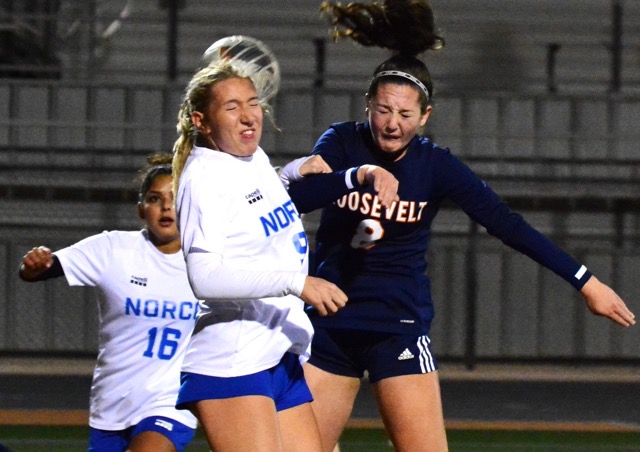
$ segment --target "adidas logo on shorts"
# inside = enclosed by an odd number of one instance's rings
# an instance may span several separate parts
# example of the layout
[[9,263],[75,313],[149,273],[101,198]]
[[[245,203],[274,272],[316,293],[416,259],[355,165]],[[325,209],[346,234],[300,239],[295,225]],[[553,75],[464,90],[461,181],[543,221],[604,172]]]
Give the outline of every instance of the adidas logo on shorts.
[[406,360],[414,358],[414,356],[407,347],[398,357],[398,360]]

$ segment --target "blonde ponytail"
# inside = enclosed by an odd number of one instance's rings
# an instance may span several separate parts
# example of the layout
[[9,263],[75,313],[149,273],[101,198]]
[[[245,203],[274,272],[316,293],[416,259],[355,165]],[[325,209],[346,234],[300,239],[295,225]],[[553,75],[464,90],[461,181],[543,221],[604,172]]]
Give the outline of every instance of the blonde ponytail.
[[177,199],[179,180],[187,160],[195,143],[196,135],[191,119],[191,113],[188,99],[185,99],[179,111],[177,129],[179,136],[175,143],[173,148],[172,171],[173,180],[172,182],[174,195],[174,199]]

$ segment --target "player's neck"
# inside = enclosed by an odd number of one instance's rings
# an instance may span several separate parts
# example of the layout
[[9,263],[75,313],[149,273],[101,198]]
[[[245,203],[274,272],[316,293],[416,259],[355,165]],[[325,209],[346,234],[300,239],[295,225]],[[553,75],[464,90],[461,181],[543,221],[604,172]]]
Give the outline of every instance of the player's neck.
[[181,248],[181,243],[179,238],[169,241],[164,241],[160,240],[151,233],[148,233],[149,240],[161,253],[166,254],[173,254],[179,252]]

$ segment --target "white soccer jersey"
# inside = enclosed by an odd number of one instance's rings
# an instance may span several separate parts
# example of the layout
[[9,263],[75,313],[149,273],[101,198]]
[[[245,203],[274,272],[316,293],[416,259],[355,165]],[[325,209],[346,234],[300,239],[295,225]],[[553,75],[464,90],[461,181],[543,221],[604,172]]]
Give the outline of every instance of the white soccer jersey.
[[136,424],[144,418],[151,416],[166,416],[193,428],[198,424],[195,418],[189,411],[174,409],[180,384],[180,368],[197,312],[198,304],[188,282],[184,260],[181,253],[163,254],[148,240],[146,231],[111,231],[90,237],[54,253],[60,261],[69,285],[96,287],[99,310],[99,352],[93,378],[90,403],[90,425],[97,429],[120,430]]
[[189,277],[196,296],[201,300],[197,322],[184,362],[183,371],[221,377],[248,375],[275,366],[287,351],[306,356],[312,335],[312,328],[299,295],[303,288],[307,271],[308,243],[299,215],[263,150],[259,148],[252,157],[236,157],[223,152],[196,147],[192,151],[181,176],[177,202],[178,217]]

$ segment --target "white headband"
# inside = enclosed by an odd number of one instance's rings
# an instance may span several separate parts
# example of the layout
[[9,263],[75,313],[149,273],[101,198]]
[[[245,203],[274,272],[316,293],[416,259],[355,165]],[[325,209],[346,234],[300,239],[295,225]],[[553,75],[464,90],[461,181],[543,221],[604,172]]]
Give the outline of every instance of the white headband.
[[397,76],[405,78],[411,81],[417,85],[425,94],[428,102],[430,98],[429,92],[427,88],[419,79],[412,75],[408,73],[400,71],[394,70],[388,70],[386,71],[382,71],[375,74],[372,81],[373,81],[381,77],[388,76]]

